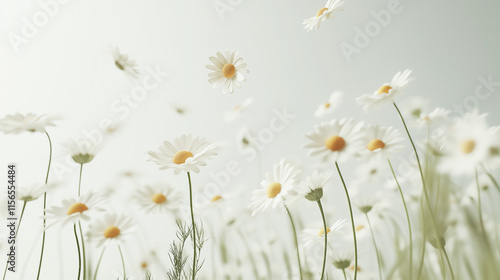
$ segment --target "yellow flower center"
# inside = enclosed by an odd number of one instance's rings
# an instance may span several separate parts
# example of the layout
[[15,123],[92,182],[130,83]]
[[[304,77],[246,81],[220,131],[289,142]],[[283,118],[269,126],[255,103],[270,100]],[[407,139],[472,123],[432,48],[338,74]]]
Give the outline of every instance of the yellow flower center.
[[181,164],[185,163],[186,159],[194,156],[193,155],[190,151],[179,151],[174,155],[173,160],[172,158],[173,163],[177,164]]
[[320,11],[319,9],[316,15],[316,18],[320,17],[327,9],[328,11],[328,8],[324,7],[325,8],[321,8]]
[[[348,268],[353,271],[354,271],[354,266],[352,265]],[[361,271],[361,267],[359,265],[357,268],[358,273],[359,272]]]
[[281,189],[281,184],[276,182],[269,184],[268,188],[267,186],[266,194],[268,198],[273,198],[277,196],[280,193]]
[[157,204],[161,204],[163,203],[167,200],[166,197],[166,196],[161,193],[157,193],[152,196],[152,201]]
[[474,150],[475,146],[475,142],[472,140],[468,140],[461,143],[461,149],[463,153],[468,154],[472,152]]
[[381,149],[385,147],[385,144],[382,140],[378,139],[373,139],[368,143],[367,148],[368,149],[371,151],[373,151],[377,149]]
[[149,266],[148,265],[146,262],[142,262],[141,264],[141,268],[144,269],[145,269]]
[[357,232],[363,229],[365,227],[362,225],[359,225],[358,227],[357,225],[355,229]]
[[388,94],[390,92],[388,91],[392,89],[392,87],[388,85],[383,85],[385,86],[382,86],[378,89],[377,94],[381,94],[384,93]]
[[328,102],[326,103],[325,103],[324,107],[327,108],[328,108],[332,105]]
[[114,226],[108,226],[110,227],[106,228],[103,234],[105,238],[113,238],[117,237],[120,233],[120,229],[118,227]]
[[235,111],[236,111],[240,110],[240,106],[238,105],[237,105],[232,109]]
[[330,136],[325,142],[325,146],[332,151],[338,151],[342,150],[345,146],[345,141],[342,137],[338,136]]
[[222,74],[223,72],[224,77],[229,78],[233,77],[235,75],[236,69],[234,65],[232,64],[225,64],[222,69]]
[[71,205],[67,211],[67,215],[71,215],[78,212],[82,213],[83,212],[89,209],[88,208],[85,204],[79,202]]
[[211,201],[214,202],[218,201],[219,200],[223,198],[219,195],[217,195],[213,197]]
[[[318,236],[324,236],[324,231],[325,233],[324,228],[321,228],[318,233]],[[328,227],[326,233],[329,234],[331,231]]]

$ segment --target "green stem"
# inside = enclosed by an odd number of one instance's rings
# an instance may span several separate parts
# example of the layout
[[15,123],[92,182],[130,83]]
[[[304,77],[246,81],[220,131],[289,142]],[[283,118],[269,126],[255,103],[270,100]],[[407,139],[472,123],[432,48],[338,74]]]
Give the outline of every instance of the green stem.
[[347,275],[346,277],[345,269],[342,269],[343,274],[344,278],[344,280],[347,280]]
[[[407,220],[408,227],[409,233],[409,264],[410,262],[409,269],[409,279],[411,280],[412,278],[413,258],[413,241],[411,225],[410,218],[406,202],[400,185],[396,175],[391,162],[388,158],[388,162],[392,173],[399,190],[400,194],[404,207]],[[424,241],[424,246],[425,244],[425,239]]]
[[193,202],[192,187],[190,175],[190,172],[187,172],[188,179],[189,183],[190,206],[191,217],[192,223],[192,228],[193,248],[193,252],[194,250],[193,257],[192,278],[192,280],[195,280],[196,270],[196,258],[197,254],[196,241],[196,228],[194,216],[193,207]]
[[[417,150],[407,126],[405,121],[400,111],[395,102],[393,102],[393,104],[397,111],[401,119],[408,137],[410,141],[412,147],[415,154],[419,170],[425,196],[431,219],[436,237],[437,247],[442,250],[444,250],[444,246],[440,240],[440,237],[438,232],[436,223],[429,197],[421,164]],[[453,273],[452,274],[452,279],[454,280]]]
[[452,279],[455,279],[453,269],[451,265],[451,263],[449,257],[445,248],[443,246],[443,252],[448,265],[448,267],[450,271]]
[[74,224],[74,231],[75,239],[77,247],[78,253],[79,266],[78,271],[78,275],[77,280],[81,279],[80,278],[82,265],[81,260],[81,253],[79,244],[78,237],[76,229],[76,224]]
[[[40,278],[40,274],[42,265],[46,235],[45,227],[46,225],[45,211],[46,209],[46,200],[47,196],[45,191],[44,196],[44,203],[43,216],[44,214],[43,223],[43,227],[44,229],[42,235],[42,245],[40,257],[38,270],[37,275],[37,280]],[[49,158],[47,171],[46,175],[45,184],[47,184],[49,176],[52,158],[52,144],[51,139],[47,131],[44,131],[48,139],[49,143]]]
[[261,254],[264,260],[268,274],[269,279],[270,279],[274,278],[272,276],[272,270],[268,255],[267,255],[263,250]]
[[326,265],[327,251],[328,245],[327,240],[328,230],[326,222],[326,219],[322,205],[320,200],[317,201],[317,202],[320,210],[323,222],[324,232],[323,230],[324,240],[324,251],[322,268],[321,277],[320,279],[323,280],[324,278],[325,271]]
[[371,223],[369,217],[367,213],[365,213],[366,218],[369,225],[370,230],[372,238],[372,240],[375,250],[377,259],[379,274],[379,279],[382,280],[381,264],[379,252],[374,235],[374,234]]
[[[18,226],[16,230],[14,238],[15,242],[17,241],[17,236],[21,223],[25,209],[26,205],[27,205],[27,201],[24,201],[21,214],[18,222]],[[3,279],[4,280],[5,280],[7,270],[8,266],[8,260],[7,260],[4,272]]]
[[106,248],[107,247],[103,247],[103,249],[100,255],[96,268],[94,274],[93,280],[96,280],[97,278],[98,271],[103,255]]
[[357,279],[358,265],[357,244],[356,233],[354,220],[351,202],[350,199],[346,184],[345,183],[338,164],[339,163],[335,162],[336,167],[343,185],[345,192],[349,208],[352,229],[354,242],[354,256],[355,260],[354,271],[354,280],[356,280]]
[[480,186],[479,182],[477,168],[475,171],[475,177],[477,189],[478,203],[478,211],[480,224],[482,232],[486,242],[488,242],[487,236],[486,235],[486,231],[484,225],[482,211],[481,195],[480,190]]
[[485,168],[483,164],[482,167],[485,172],[495,186],[500,193],[500,188],[499,184],[495,179],[490,172],[488,172],[486,168]]
[[78,192],[78,196],[80,196],[81,192],[80,193],[81,188],[81,184],[82,174],[83,164],[80,164],[80,168],[79,179]]
[[252,266],[253,274],[254,272],[255,279],[260,279],[256,263],[252,253],[249,245],[246,238],[239,229],[238,232],[237,230],[238,234],[243,242],[244,245],[248,253],[250,262]]
[[126,275],[125,264],[122,252],[120,245],[118,245],[118,247],[120,254],[122,264],[123,274],[123,279],[126,280]]
[[84,240],[84,236],[82,230],[80,221],[79,220],[78,225],[80,233],[82,247],[83,263],[83,279],[86,280],[86,254]]
[[289,210],[285,204],[285,208],[290,220],[292,227],[294,239],[294,243],[295,243],[297,257],[299,270],[301,280],[303,279],[303,275],[302,270],[300,257],[298,241],[296,229],[292,216]]

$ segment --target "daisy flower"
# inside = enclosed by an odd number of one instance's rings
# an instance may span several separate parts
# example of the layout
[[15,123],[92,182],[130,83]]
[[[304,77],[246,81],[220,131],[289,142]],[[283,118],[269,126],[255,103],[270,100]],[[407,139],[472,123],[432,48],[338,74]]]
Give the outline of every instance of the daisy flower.
[[465,115],[454,124],[449,130],[445,137],[445,144],[443,148],[444,155],[439,165],[440,170],[453,176],[458,176],[466,174],[470,175],[474,174],[476,167],[481,163],[488,159],[492,143],[498,143],[498,138],[488,126],[485,119],[488,114],[479,114],[476,110]]
[[246,125],[241,127],[238,131],[236,135],[236,146],[239,152],[242,153],[246,150],[250,148],[254,150],[257,144],[256,141],[257,136],[256,134],[250,126]]
[[25,114],[17,113],[13,115],[8,115],[1,119],[0,120],[0,130],[6,134],[18,134],[26,131],[33,132],[45,132],[46,127],[51,126],[55,126],[53,122],[58,120],[61,118],[57,116],[41,115],[36,115],[31,113]]
[[118,47],[112,47],[111,49],[111,53],[113,57],[115,65],[118,69],[124,72],[128,75],[133,78],[137,78],[140,74],[138,70],[137,69],[137,65],[134,61],[129,59],[128,55],[120,53]]
[[358,144],[359,132],[363,124],[361,123],[356,124],[355,119],[342,119],[340,120],[334,120],[322,123],[316,126],[313,132],[310,132],[305,136],[311,141],[303,147],[310,148],[309,155],[314,156],[321,156],[323,161],[342,161],[354,155],[359,149]]
[[283,204],[287,195],[294,187],[296,183],[297,175],[301,172],[295,169],[291,163],[281,160],[278,164],[274,166],[274,173],[266,173],[266,179],[261,182],[261,188],[253,191],[252,203],[248,207],[253,209],[252,216],[259,212],[262,212],[270,207],[274,209]]
[[299,185],[299,190],[297,191],[310,201],[319,201],[323,196],[323,189],[326,184],[332,177],[334,173],[329,170],[325,172],[319,173],[316,169],[312,175],[306,178],[305,182]]
[[241,87],[240,83],[246,80],[244,74],[248,74],[250,72],[246,68],[247,64],[243,62],[243,59],[238,57],[238,51],[234,50],[232,51],[226,50],[225,54],[224,56],[221,52],[217,52],[217,57],[211,57],[209,58],[213,65],[206,65],[206,68],[212,71],[208,75],[209,79],[209,83],[213,86],[214,89],[223,86],[223,94],[231,93],[231,95],[234,91],[234,87],[239,88]]
[[418,119],[417,118],[417,122],[420,126],[424,126],[429,124],[438,122],[446,119],[451,112],[452,111],[443,108],[437,107],[432,112],[428,113],[422,113]]
[[97,247],[98,247],[104,244],[117,243],[119,244],[124,241],[124,237],[125,238],[133,232],[133,224],[131,220],[124,215],[119,216],[115,214],[107,214],[100,220],[96,221],[90,225],[89,230],[89,235],[90,239],[97,242]]
[[183,198],[182,194],[178,191],[167,184],[163,183],[157,183],[152,185],[148,185],[143,188],[139,189],[134,197],[134,199],[139,206],[147,213],[154,212],[163,212],[176,211],[179,207],[182,202]]
[[77,140],[69,139],[64,145],[74,161],[79,164],[83,164],[91,162],[94,158],[98,150],[98,146],[94,144],[89,141],[81,139]]
[[80,196],[76,199],[72,198],[72,199],[62,201],[62,206],[53,206],[49,209],[45,210],[47,219],[57,219],[57,221],[47,227],[47,228],[59,222],[60,222],[64,225],[68,223],[75,223],[81,220],[90,220],[90,214],[97,211],[104,211],[104,209],[99,207],[102,203],[102,201],[94,192],[90,191],[88,193]]
[[48,183],[50,184],[36,185],[32,185],[31,187],[27,188],[20,188],[17,194],[17,199],[25,202],[28,202],[36,200],[45,193],[51,190],[57,186],[57,184],[53,183]]
[[238,105],[237,105],[230,111],[225,112],[224,117],[225,121],[228,122],[234,121],[236,119],[252,104],[253,100],[252,98],[247,98],[244,102]]
[[421,97],[419,96],[413,96],[402,102],[401,107],[401,111],[405,118],[408,118],[412,120],[416,120],[416,119],[420,118],[421,114],[428,111],[429,109],[429,100]]
[[331,262],[334,266],[336,268],[340,270],[344,270],[350,267],[353,261],[353,256],[352,252],[345,250],[338,252],[336,251],[330,255]]
[[404,139],[398,130],[391,127],[383,127],[368,125],[363,130],[363,136],[360,140],[361,144],[365,148],[361,148],[358,154],[363,158],[369,161],[372,160],[380,160],[390,158],[391,156],[400,152],[403,147],[402,143]]
[[399,72],[395,75],[390,83],[386,83],[380,87],[377,91],[370,95],[366,94],[359,97],[355,100],[359,103],[357,104],[363,105],[363,110],[367,111],[373,107],[383,104],[388,103],[393,103],[396,96],[402,93],[402,89],[412,80],[409,77],[412,71],[407,68],[405,71]]
[[[305,247],[308,248],[315,244],[320,244],[324,241],[324,237],[325,231],[323,227],[318,227],[320,228],[314,229],[311,228],[303,230],[303,239]],[[331,227],[327,227],[328,243],[333,242],[335,239],[330,237],[333,236],[335,232],[337,232],[342,229],[347,220],[344,219],[340,219],[335,222]]]
[[332,19],[335,17],[332,12],[339,11],[343,11],[342,7],[343,7],[345,3],[344,1],[336,0],[328,0],[325,6],[317,11],[316,16],[310,18],[303,21],[303,23],[308,31],[315,29],[319,29],[321,23],[328,19]]
[[193,137],[190,135],[181,135],[180,137],[176,137],[173,142],[165,141],[158,147],[159,151],[157,152],[149,151],[150,161],[152,161],[159,165],[161,170],[170,169],[174,169],[174,172],[177,176],[181,171],[188,172],[192,171],[198,173],[200,166],[206,166],[206,160],[211,159],[216,153],[214,144],[202,137]]
[[334,91],[330,96],[328,101],[323,104],[321,104],[315,112],[315,116],[318,118],[322,118],[323,117],[331,114],[335,111],[336,111],[339,106],[341,103],[343,95],[343,93],[339,91]]

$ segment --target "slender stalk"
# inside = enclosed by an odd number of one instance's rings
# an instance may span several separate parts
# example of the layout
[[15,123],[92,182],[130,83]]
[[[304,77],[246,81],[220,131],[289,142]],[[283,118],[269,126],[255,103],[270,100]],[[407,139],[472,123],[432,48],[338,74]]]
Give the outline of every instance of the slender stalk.
[[[41,270],[44,252],[46,233],[45,229],[46,223],[45,213],[46,207],[46,205],[47,195],[45,191],[44,196],[44,203],[43,216],[44,214],[43,223],[43,227],[44,229],[42,235],[42,245],[40,257],[38,270],[37,275],[37,280],[39,279]],[[48,139],[49,143],[49,158],[47,171],[45,181],[45,185],[46,183],[47,185],[49,176],[52,158],[52,144],[51,139],[47,131],[44,131]]]
[[[392,173],[398,187],[400,194],[404,207],[407,220],[409,235],[409,264],[410,262],[409,271],[409,279],[411,280],[412,279],[413,257],[413,241],[411,225],[410,218],[406,202],[400,185],[396,175],[391,162],[388,158],[388,162]],[[425,245],[425,238],[424,240],[424,247]]]
[[118,245],[118,248],[119,250],[122,263],[123,275],[123,279],[126,280],[126,275],[125,264],[122,252],[120,245]]
[[[24,201],[20,217],[18,221],[18,226],[16,230],[15,237],[14,235],[14,239],[17,243],[17,236],[21,223],[25,209],[26,205],[27,205],[27,201]],[[7,260],[4,272],[3,279],[4,280],[5,280],[7,270],[8,266],[8,260]]]
[[97,278],[97,276],[99,268],[104,252],[106,248],[107,247],[103,247],[103,249],[100,255],[96,268],[94,274],[93,280],[96,280]]
[[193,259],[192,276],[192,280],[195,280],[196,268],[196,258],[197,254],[196,239],[196,228],[194,216],[193,207],[192,182],[191,184],[190,172],[187,172],[188,180],[189,184],[190,204],[190,208],[192,224],[192,229],[193,249],[194,253],[193,254]]
[[450,271],[452,279],[455,279],[453,269],[451,265],[451,263],[449,257],[445,248],[443,246],[443,252],[448,265],[448,267]]
[[266,267],[266,271],[267,269],[269,279],[270,279],[274,278],[272,276],[272,270],[268,255],[267,255],[263,250],[261,254],[264,260]]
[[77,280],[81,279],[80,278],[82,265],[81,258],[81,253],[79,244],[78,237],[76,229],[76,224],[74,224],[74,231],[75,239],[78,251],[78,258],[79,262],[78,275]]
[[377,259],[379,274],[379,279],[382,280],[381,264],[379,251],[377,246],[372,227],[369,217],[367,213],[365,213],[366,218],[369,226],[372,238],[372,240],[375,250]]
[[326,222],[326,219],[322,205],[320,200],[317,201],[317,202],[320,210],[323,222],[324,230],[323,232],[324,236],[324,252],[322,268],[321,276],[321,280],[323,280],[326,266],[327,251],[328,245],[327,240],[328,230]]
[[490,172],[488,172],[486,168],[485,168],[483,164],[482,167],[485,172],[495,186],[500,193],[500,188],[499,184],[495,179]]
[[347,280],[347,275],[346,277],[345,269],[342,269],[343,274],[344,278],[344,280]]
[[80,164],[80,168],[79,179],[78,192],[78,196],[80,196],[81,192],[80,193],[81,188],[81,184],[82,174],[83,164]]
[[83,263],[83,278],[84,280],[88,279],[86,277],[87,272],[86,269],[86,254],[84,240],[84,236],[82,230],[80,221],[79,220],[78,225],[80,233],[82,247]]
[[479,182],[477,168],[475,171],[475,177],[477,189],[478,203],[478,211],[480,224],[482,232],[486,242],[488,242],[487,236],[486,235],[486,231],[484,225],[482,211],[481,195],[480,190],[480,186]]
[[[395,102],[393,102],[393,104],[397,111],[401,119],[410,142],[415,154],[419,170],[425,196],[429,210],[430,215],[436,237],[437,247],[438,247],[443,250],[444,250],[444,245],[442,244],[441,243],[439,234],[437,230],[437,227],[435,219],[427,190],[427,188],[419,156],[417,150],[407,126],[405,121],[400,111]],[[452,275],[452,279],[454,280],[453,273],[451,273]],[[447,264],[451,267],[450,263]]]
[[294,240],[296,251],[298,263],[299,271],[301,280],[303,279],[303,275],[302,270],[300,256],[298,242],[297,234],[296,229],[294,222],[294,221],[288,208],[285,206],[286,211],[289,217],[292,227],[293,232]]
[[354,280],[356,280],[357,279],[358,265],[357,244],[356,233],[354,220],[351,202],[350,199],[346,184],[341,173],[339,166],[337,162],[335,162],[336,167],[343,185],[345,192],[349,208],[352,229],[354,242],[354,256],[355,260],[354,269]]
[[238,234],[243,242],[244,246],[245,246],[249,256],[248,256],[250,261],[255,278],[256,279],[260,279],[257,267],[255,260],[251,251],[251,249],[245,237],[240,230],[238,230]]

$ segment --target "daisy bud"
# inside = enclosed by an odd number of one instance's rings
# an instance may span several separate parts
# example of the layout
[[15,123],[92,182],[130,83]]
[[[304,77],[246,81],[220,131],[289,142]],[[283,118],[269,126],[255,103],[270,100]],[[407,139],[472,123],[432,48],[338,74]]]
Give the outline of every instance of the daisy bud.
[[312,190],[308,193],[304,197],[310,201],[319,201],[323,196],[323,190],[322,188],[318,188],[313,190]]

